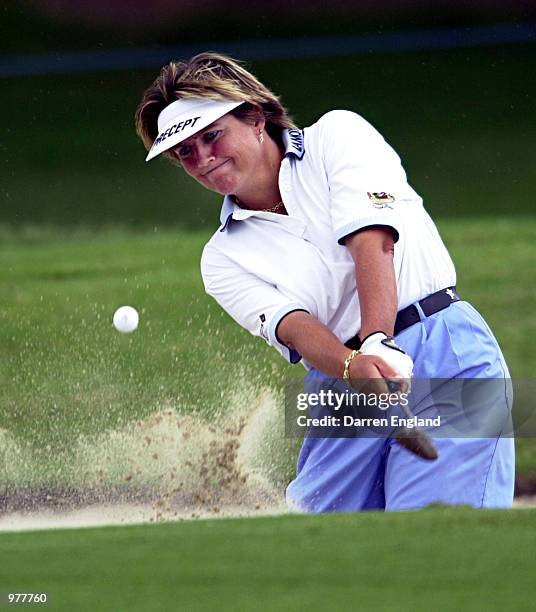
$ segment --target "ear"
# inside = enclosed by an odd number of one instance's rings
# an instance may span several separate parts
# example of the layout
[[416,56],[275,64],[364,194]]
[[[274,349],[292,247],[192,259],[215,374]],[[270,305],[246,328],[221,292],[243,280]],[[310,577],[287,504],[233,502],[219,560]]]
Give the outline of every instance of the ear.
[[255,123],[256,130],[259,132],[265,131],[264,130],[266,121],[265,123],[265,121],[264,117],[260,117]]
[[255,128],[259,131],[263,131],[264,130],[266,121],[265,120],[264,115],[260,106],[256,108],[257,112],[257,117],[255,120],[254,124]]

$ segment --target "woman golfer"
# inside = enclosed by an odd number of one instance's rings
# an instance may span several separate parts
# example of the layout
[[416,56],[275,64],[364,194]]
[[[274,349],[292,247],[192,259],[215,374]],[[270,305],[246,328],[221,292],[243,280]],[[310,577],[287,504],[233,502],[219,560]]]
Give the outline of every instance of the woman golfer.
[[[511,415],[506,383],[509,373],[499,347],[483,318],[455,292],[456,278],[453,263],[418,194],[409,185],[397,154],[370,124],[353,112],[333,109],[303,131],[296,127],[277,97],[239,64],[224,55],[203,53],[184,63],[169,63],[146,91],[136,113],[137,131],[149,151],[147,161],[163,153],[203,186],[224,196],[219,227],[204,249],[201,266],[206,291],[244,328],[268,342],[290,363],[302,362],[308,370],[304,389],[310,393],[328,388],[351,390],[354,381],[376,380],[376,393],[398,381],[397,392],[405,391],[408,380],[494,379],[501,381],[499,394],[488,398],[493,404],[476,413],[485,421],[488,409],[499,429],[494,435],[455,434],[434,439],[439,456],[435,462],[409,451],[412,443],[373,431],[368,437],[306,437],[299,456],[296,477],[286,489],[290,506],[311,512],[417,508],[436,502],[484,507],[508,507],[513,502],[514,440],[499,435]],[[433,392],[422,394],[418,415],[438,416]]]

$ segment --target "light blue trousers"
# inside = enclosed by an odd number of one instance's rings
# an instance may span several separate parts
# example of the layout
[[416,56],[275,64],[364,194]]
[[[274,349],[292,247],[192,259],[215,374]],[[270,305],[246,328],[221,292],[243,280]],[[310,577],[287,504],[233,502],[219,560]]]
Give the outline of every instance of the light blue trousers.
[[[299,455],[296,478],[287,487],[287,501],[291,509],[313,512],[417,509],[433,503],[463,504],[475,507],[510,507],[513,501],[515,456],[513,439],[509,425],[511,417],[511,397],[504,393],[504,401],[493,398],[494,419],[504,420],[504,430],[511,433],[489,437],[468,436],[436,437],[432,440],[439,453],[437,461],[427,461],[416,456],[385,435],[354,438],[322,438],[306,437]],[[428,318],[419,310],[422,320],[398,334],[395,341],[414,359],[414,379],[503,379],[507,387],[509,373],[500,349],[491,331],[479,313],[467,302],[458,302]],[[313,368],[305,379],[305,392],[317,393],[328,378]]]

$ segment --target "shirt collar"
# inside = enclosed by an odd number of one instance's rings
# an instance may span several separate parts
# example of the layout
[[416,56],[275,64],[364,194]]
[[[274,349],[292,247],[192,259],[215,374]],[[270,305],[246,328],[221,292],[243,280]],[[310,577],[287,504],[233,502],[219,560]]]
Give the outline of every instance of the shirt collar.
[[225,231],[232,217],[235,207],[238,208],[229,195],[225,195],[220,215],[220,220],[221,226],[220,231]]
[[[240,208],[234,201],[230,195],[225,195],[220,215],[220,221],[221,225],[220,230],[222,232],[227,230],[231,220],[243,220],[253,215],[258,213],[258,211],[251,211]],[[293,129],[285,129],[282,133],[282,138],[285,149],[284,157],[293,156],[298,160],[302,159],[305,153],[304,142],[304,135],[303,130],[295,128]]]
[[291,155],[300,160],[303,158],[305,152],[304,143],[304,134],[302,130],[296,128],[294,129],[285,129],[282,134],[283,143],[285,147],[285,157]]

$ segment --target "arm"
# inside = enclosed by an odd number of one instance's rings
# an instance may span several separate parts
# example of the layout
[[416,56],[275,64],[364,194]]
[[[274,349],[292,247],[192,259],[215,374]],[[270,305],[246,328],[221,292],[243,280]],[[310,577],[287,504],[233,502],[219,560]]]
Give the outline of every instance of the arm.
[[389,336],[393,335],[398,303],[396,282],[393,263],[394,249],[394,242],[392,232],[387,228],[376,226],[349,236],[345,243],[351,254],[355,264],[356,281],[361,313],[361,328],[359,334],[361,341],[373,332],[382,331]]
[[[302,311],[288,313],[277,326],[277,336],[288,346],[298,351],[313,366],[327,375],[336,378],[342,378],[345,359],[351,352],[327,327],[310,314]],[[373,355],[359,355],[351,361],[350,374],[353,379],[361,379],[387,377],[395,377],[398,373],[380,357]]]
[[[358,293],[360,298],[362,321],[360,336],[364,338],[371,333],[381,330],[391,336],[397,311],[397,295],[393,264],[394,241],[391,232],[387,229],[374,227],[348,237],[346,243],[355,262]],[[294,311],[281,320],[277,329],[277,334],[285,344],[299,351],[308,362],[329,376],[341,378],[344,368],[344,361],[351,351],[324,325],[307,313]],[[387,377],[397,377],[397,371],[377,355],[359,355],[351,361],[350,376],[354,379],[361,379]]]

